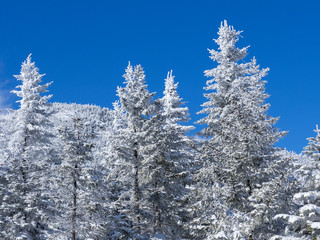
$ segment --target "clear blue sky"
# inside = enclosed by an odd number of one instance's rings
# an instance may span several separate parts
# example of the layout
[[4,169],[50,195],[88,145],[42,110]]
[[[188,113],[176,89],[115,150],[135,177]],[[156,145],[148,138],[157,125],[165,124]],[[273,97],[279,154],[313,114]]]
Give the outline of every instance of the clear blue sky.
[[270,67],[270,72],[267,78],[267,92],[272,96],[267,100],[271,103],[270,116],[280,116],[278,127],[283,130],[289,130],[287,137],[280,141],[279,146],[300,152],[307,143],[306,138],[314,135],[313,129],[320,120],[320,75],[320,46],[320,1],[269,1],[217,1],[211,0],[183,1],[167,0],[155,1],[151,0],[137,1],[106,0],[102,1],[61,0],[49,1],[18,1],[12,0],[0,2],[0,104],[17,109],[16,98],[8,93],[19,83],[11,75],[19,73],[21,63],[31,52],[41,73],[46,73],[44,81],[55,81],[49,89],[53,96],[52,101],[96,104],[105,107],[112,107],[111,103],[116,100],[116,87],[123,82],[122,76],[129,60],[133,64],[141,64],[145,69],[150,92],[155,90],[160,97],[163,90],[163,80],[172,68],[178,82],[180,95],[188,102],[193,122],[201,117],[196,114],[203,102],[203,88],[207,79],[203,75],[203,71],[216,66],[209,58],[207,48],[217,48],[212,39],[217,37],[217,32],[221,21],[225,19],[238,30],[243,30],[243,38],[239,41],[239,46],[251,45],[248,58],[255,56],[261,67]]

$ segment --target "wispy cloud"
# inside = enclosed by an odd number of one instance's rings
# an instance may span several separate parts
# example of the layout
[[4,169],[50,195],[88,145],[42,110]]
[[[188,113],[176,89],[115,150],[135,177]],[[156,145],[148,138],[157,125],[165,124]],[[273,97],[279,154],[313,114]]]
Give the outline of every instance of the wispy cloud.
[[7,108],[11,108],[11,104],[9,100],[10,100],[10,91],[8,90],[4,90],[0,89],[0,109]]
[[1,93],[0,91],[0,108],[4,108],[5,105],[4,101],[5,103],[4,98]]
[[12,80],[11,80],[6,77],[5,76],[5,63],[1,58],[0,61],[0,109],[7,108],[11,108],[12,106],[12,94],[11,94],[9,89],[7,88],[12,84],[10,84]]
[[[0,109],[7,108],[11,108],[12,106],[12,95],[9,90],[7,85],[9,85],[10,81],[11,80],[5,79],[0,78]],[[1,70],[1,60],[0,62],[0,72]]]

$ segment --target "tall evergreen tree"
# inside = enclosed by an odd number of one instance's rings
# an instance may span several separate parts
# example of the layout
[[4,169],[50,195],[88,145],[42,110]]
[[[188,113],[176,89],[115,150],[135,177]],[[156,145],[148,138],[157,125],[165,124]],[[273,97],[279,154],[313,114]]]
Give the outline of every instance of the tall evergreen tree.
[[219,51],[210,50],[211,58],[218,63],[217,67],[211,70],[205,70],[205,76],[214,78],[207,81],[207,86],[205,89],[210,92],[203,95],[209,100],[203,104],[203,110],[199,111],[208,115],[197,122],[206,126],[200,133],[206,137],[211,137],[205,145],[205,151],[212,154],[212,159],[215,163],[219,180],[230,188],[228,200],[232,205],[241,208],[257,183],[258,178],[260,177],[262,168],[265,161],[270,159],[274,151],[274,144],[284,133],[277,130],[273,125],[277,122],[278,118],[269,117],[266,113],[269,107],[264,100],[269,96],[264,92],[266,81],[261,79],[266,76],[268,69],[264,69],[260,70],[254,58],[248,63],[237,63],[247,55],[247,47],[239,49],[234,46],[238,40],[241,32],[235,30],[224,21],[220,28],[218,33],[219,37],[215,42],[219,45]]
[[67,126],[61,130],[62,139],[64,143],[64,149],[62,155],[62,162],[57,168],[58,181],[57,194],[60,200],[58,204],[60,216],[62,218],[59,222],[60,226],[57,227],[63,232],[62,233],[72,240],[93,238],[98,235],[99,229],[95,228],[96,214],[95,195],[98,188],[94,181],[94,174],[92,154],[91,151],[92,145],[89,140],[92,134],[91,126],[86,125],[78,115],[72,118],[71,126]]
[[142,66],[138,65],[134,68],[129,64],[124,75],[125,81],[125,87],[120,87],[117,91],[120,99],[122,110],[123,108],[127,124],[127,130],[123,132],[123,144],[119,148],[127,162],[133,167],[133,176],[131,176],[133,180],[133,195],[131,198],[133,206],[132,208],[131,217],[134,224],[133,227],[137,234],[143,233],[142,225],[148,224],[143,222],[142,215],[143,213],[141,203],[141,188],[140,183],[141,179],[140,175],[142,158],[141,148],[145,137],[145,131],[143,130],[143,126],[147,120],[152,111],[152,98],[154,94],[149,92],[145,83],[145,75]]
[[170,71],[165,81],[165,85],[164,96],[156,102],[157,110],[143,126],[147,133],[142,150],[143,159],[141,172],[143,185],[144,206],[149,207],[148,211],[150,217],[151,227],[150,232],[164,234],[170,239],[176,239],[183,236],[182,226],[186,213],[184,213],[184,204],[183,200],[187,193],[186,184],[190,182],[190,176],[188,169],[192,162],[192,154],[190,151],[191,140],[185,134],[194,127],[181,125],[182,122],[187,122],[189,118],[188,108],[182,106],[183,103],[177,92],[177,86],[179,85],[174,83],[174,77]]
[[15,76],[18,80],[22,81],[22,85],[18,86],[19,90],[11,91],[22,99],[18,101],[20,104],[20,108],[15,115],[15,125],[9,145],[10,155],[7,161],[8,171],[6,175],[8,194],[2,202],[1,206],[2,212],[6,219],[5,233],[6,233],[5,239],[36,239],[45,238],[48,228],[48,211],[52,210],[49,203],[49,195],[47,191],[48,173],[51,163],[51,152],[50,139],[52,135],[48,130],[49,122],[46,110],[47,102],[51,95],[41,96],[41,93],[47,92],[47,88],[51,83],[40,85],[43,75],[38,73],[38,69],[31,60],[31,54],[22,65],[20,75]]
[[277,214],[274,218],[275,222],[280,226],[284,226],[279,235],[276,235],[271,238],[273,240],[296,239],[315,240],[320,239],[320,181],[319,177],[320,171],[319,172],[320,162],[320,131],[317,124],[315,131],[316,133],[316,137],[311,137],[307,139],[309,142],[305,148],[304,153],[310,159],[306,164],[301,165],[297,172],[298,177],[301,183],[300,190],[293,196],[292,200],[295,204],[295,208],[292,208],[288,213]]
[[318,125],[316,125],[316,129],[313,131],[316,132],[316,137],[311,137],[306,139],[309,141],[307,146],[304,149],[304,154],[305,154],[310,157],[313,161],[317,162],[320,161],[320,131],[318,127]]
[[108,207],[109,212],[108,221],[108,239],[115,240],[129,239],[133,234],[132,228],[133,222],[132,214],[127,213],[132,210],[131,198],[133,194],[132,181],[132,174],[127,175],[132,172],[132,165],[128,161],[128,155],[132,154],[132,152],[126,148],[128,133],[129,131],[124,111],[124,110],[121,106],[119,100],[112,104],[114,108],[113,113],[113,118],[111,128],[106,130],[106,134],[109,141],[108,145],[106,146],[104,150],[106,158],[106,163],[107,173],[105,177],[106,187],[103,191],[107,191],[109,204]]
[[251,211],[249,198],[255,189],[259,187],[262,182],[269,180],[263,169],[268,167],[268,163],[274,159],[274,143],[286,133],[278,131],[274,126],[278,119],[266,115],[270,105],[264,102],[268,96],[265,92],[265,81],[261,79],[267,75],[268,69],[260,69],[254,57],[249,63],[241,62],[246,57],[248,47],[238,48],[234,45],[239,39],[241,32],[235,30],[224,21],[219,29],[218,37],[215,41],[219,46],[218,51],[210,50],[210,58],[219,64],[216,68],[205,71],[205,76],[210,77],[205,88],[208,92],[203,95],[209,100],[203,104],[203,108],[199,113],[208,115],[197,122],[206,126],[199,134],[209,138],[204,145],[202,159],[208,159],[214,171],[215,180],[222,187],[221,199],[233,208],[246,213]]

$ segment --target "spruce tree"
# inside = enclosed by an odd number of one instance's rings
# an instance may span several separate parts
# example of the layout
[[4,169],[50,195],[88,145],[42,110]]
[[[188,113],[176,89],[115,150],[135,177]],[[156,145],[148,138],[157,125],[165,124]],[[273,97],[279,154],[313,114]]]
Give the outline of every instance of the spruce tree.
[[270,162],[274,160],[275,144],[285,133],[279,131],[274,126],[278,119],[268,116],[267,112],[270,105],[264,101],[269,97],[265,92],[266,81],[262,79],[267,75],[268,69],[261,69],[254,58],[248,62],[244,62],[248,47],[239,48],[235,45],[241,35],[241,31],[237,31],[224,20],[219,29],[218,38],[214,40],[218,45],[218,50],[209,50],[211,59],[219,64],[216,68],[205,71],[205,76],[210,77],[205,88],[208,92],[203,95],[209,100],[203,104],[203,108],[199,113],[208,115],[196,122],[205,125],[204,129],[199,133],[208,139],[203,145],[202,159],[208,161],[207,167],[212,168],[214,178],[213,182],[221,189],[219,197],[228,206],[235,210],[247,213],[252,211],[249,198],[255,189],[259,188],[264,181],[268,181],[268,175],[264,173]]
[[41,96],[41,93],[47,92],[47,88],[51,83],[40,85],[43,75],[38,72],[39,70],[31,60],[31,53],[22,64],[20,75],[15,76],[18,80],[22,81],[22,85],[17,86],[20,90],[11,91],[22,99],[18,101],[21,108],[17,110],[14,118],[15,124],[9,144],[10,155],[6,162],[8,169],[6,177],[8,193],[1,203],[1,210],[5,217],[5,230],[1,232],[7,234],[4,239],[21,239],[30,238],[35,239],[46,238],[49,230],[49,221],[50,211],[53,210],[50,206],[50,198],[47,185],[49,173],[51,166],[51,157],[52,149],[50,143],[53,134],[47,129],[50,124],[48,117],[48,113],[46,110],[47,102],[51,97],[51,95]]
[[57,182],[57,196],[59,197],[58,208],[60,215],[57,219],[61,226],[57,226],[62,232],[62,234],[73,240],[92,238],[97,235],[99,229],[95,229],[94,226],[96,219],[95,213],[97,209],[95,203],[96,186],[94,180],[94,174],[92,154],[91,150],[92,146],[89,140],[92,134],[91,126],[86,125],[78,115],[71,118],[71,124],[60,129],[61,138],[64,143],[64,148],[61,157],[62,158],[61,163],[57,168],[57,173],[58,177]]
[[311,137],[307,139],[309,142],[305,148],[303,153],[308,157],[308,161],[300,166],[296,174],[299,179],[300,184],[300,190],[293,196],[292,200],[295,204],[295,208],[292,208],[288,213],[282,212],[281,214],[277,214],[274,218],[275,223],[280,226],[284,226],[279,235],[276,235],[271,238],[272,240],[291,239],[304,239],[309,240],[319,239],[320,233],[320,181],[319,177],[320,171],[319,172],[320,162],[320,131],[317,124],[315,131],[316,133],[316,137]]
[[143,206],[141,206],[141,166],[143,158],[141,150],[146,133],[143,129],[143,126],[152,112],[152,98],[154,94],[149,92],[145,83],[145,75],[142,66],[138,65],[134,68],[129,64],[124,75],[125,81],[125,87],[120,87],[116,90],[120,99],[121,107],[123,109],[127,123],[127,129],[123,131],[122,142],[118,149],[122,154],[122,156],[131,167],[133,171],[130,177],[133,181],[131,201],[132,205],[131,210],[130,217],[133,223],[133,234],[141,235],[141,233],[145,233],[145,229],[148,224],[143,215]]
[[109,214],[108,217],[108,239],[116,240],[127,239],[133,236],[132,226],[134,219],[131,214],[127,214],[132,210],[132,205],[131,198],[133,194],[132,181],[132,165],[128,161],[128,154],[133,153],[130,151],[128,152],[126,147],[128,130],[129,131],[125,115],[124,110],[121,106],[119,101],[113,102],[113,116],[111,128],[106,129],[105,133],[109,141],[104,150],[106,161],[107,174],[105,176],[106,188],[103,190],[107,192],[109,202],[108,207]]
[[156,111],[144,125],[147,134],[142,149],[142,154],[143,158],[141,176],[142,174],[142,190],[145,209],[148,211],[151,224],[149,231],[154,234],[165,234],[168,239],[177,239],[183,235],[182,227],[186,214],[184,210],[185,204],[184,199],[187,194],[186,184],[190,183],[190,177],[189,168],[192,162],[192,154],[190,151],[191,141],[185,134],[194,127],[180,124],[189,120],[188,107],[182,107],[183,103],[177,91],[178,84],[174,82],[174,77],[170,71],[165,81],[165,85],[164,96],[156,102]]
[[247,47],[239,49],[235,45],[240,36],[241,32],[236,30],[225,21],[221,25],[218,33],[219,38],[214,41],[219,45],[219,51],[214,50],[210,50],[211,58],[218,63],[217,67],[213,69],[205,71],[205,76],[214,78],[207,81],[207,87],[204,88],[210,92],[203,95],[209,100],[202,105],[204,108],[200,112],[208,115],[197,122],[206,125],[201,134],[206,137],[211,137],[205,145],[205,151],[212,155],[212,159],[215,163],[218,177],[222,184],[226,184],[225,187],[230,188],[229,196],[226,196],[232,205],[241,208],[245,206],[243,204],[251,193],[260,176],[263,165],[265,161],[270,159],[274,150],[274,144],[284,133],[278,131],[274,126],[278,119],[270,117],[266,113],[269,107],[265,100],[268,96],[264,91],[266,81],[261,79],[266,76],[268,69],[264,69],[260,70],[254,57],[249,63],[238,63],[247,56]]

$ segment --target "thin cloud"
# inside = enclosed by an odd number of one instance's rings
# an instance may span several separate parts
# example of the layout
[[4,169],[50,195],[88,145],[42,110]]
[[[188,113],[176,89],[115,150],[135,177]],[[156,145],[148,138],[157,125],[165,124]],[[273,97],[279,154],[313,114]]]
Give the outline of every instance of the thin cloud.
[[[11,92],[10,85],[12,85],[12,79],[4,78],[5,77],[0,77],[0,109],[8,108],[12,108],[13,98],[12,100],[13,95]],[[4,65],[2,61],[0,59],[0,76],[4,71]]]
[[11,108],[11,103],[9,101],[10,96],[10,92],[6,90],[0,90],[0,109],[9,108]]

